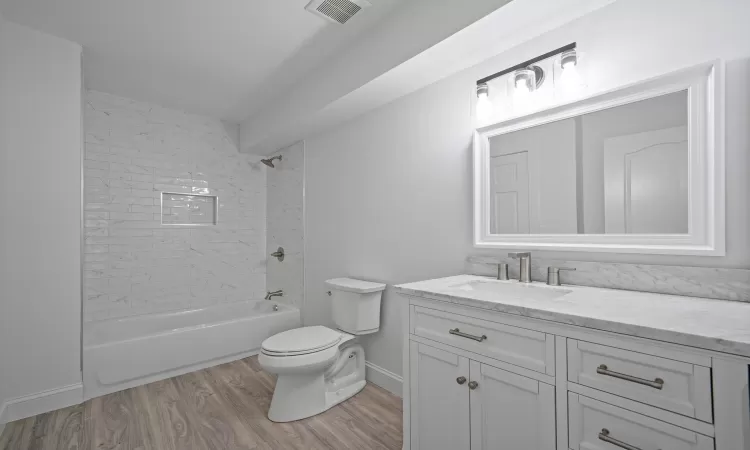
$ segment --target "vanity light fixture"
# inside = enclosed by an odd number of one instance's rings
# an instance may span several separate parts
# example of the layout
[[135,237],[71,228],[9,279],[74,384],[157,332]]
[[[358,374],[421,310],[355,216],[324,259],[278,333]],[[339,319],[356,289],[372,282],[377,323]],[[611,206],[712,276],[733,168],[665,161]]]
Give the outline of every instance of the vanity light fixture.
[[482,121],[486,120],[491,116],[492,105],[489,99],[489,82],[505,75],[512,73],[512,85],[515,98],[521,102],[543,84],[545,80],[545,72],[537,63],[557,55],[562,55],[561,63],[564,69],[569,71],[570,77],[579,80],[576,68],[577,62],[576,43],[574,42],[514,66],[481,79],[477,81],[477,118]]

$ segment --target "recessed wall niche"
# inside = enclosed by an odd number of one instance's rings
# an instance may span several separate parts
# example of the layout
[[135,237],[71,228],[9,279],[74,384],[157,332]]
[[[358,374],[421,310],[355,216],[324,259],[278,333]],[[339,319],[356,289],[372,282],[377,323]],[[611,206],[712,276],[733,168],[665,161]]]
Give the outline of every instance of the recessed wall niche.
[[211,226],[218,224],[218,197],[206,195],[178,193],[162,192],[161,197],[161,225]]

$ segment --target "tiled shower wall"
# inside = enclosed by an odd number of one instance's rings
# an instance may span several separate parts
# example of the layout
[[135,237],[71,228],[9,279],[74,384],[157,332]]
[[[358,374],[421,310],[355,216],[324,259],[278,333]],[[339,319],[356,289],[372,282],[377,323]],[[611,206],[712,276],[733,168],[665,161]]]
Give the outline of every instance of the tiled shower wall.
[[275,168],[267,168],[268,189],[267,222],[268,235],[267,248],[270,253],[283,246],[286,257],[282,263],[271,257],[268,261],[267,276],[268,290],[284,290],[284,296],[276,300],[302,308],[304,291],[304,143],[299,142],[278,153],[282,156],[282,161],[274,161]]
[[[226,126],[220,121],[89,90],[86,96],[85,121],[84,199],[85,203],[84,314],[87,321],[190,308],[226,302],[237,302],[264,298],[266,280],[266,186],[265,171],[258,157],[237,153],[237,127]],[[161,192],[218,195],[218,224],[194,226],[161,225]],[[182,207],[177,203],[170,205],[173,210]]]

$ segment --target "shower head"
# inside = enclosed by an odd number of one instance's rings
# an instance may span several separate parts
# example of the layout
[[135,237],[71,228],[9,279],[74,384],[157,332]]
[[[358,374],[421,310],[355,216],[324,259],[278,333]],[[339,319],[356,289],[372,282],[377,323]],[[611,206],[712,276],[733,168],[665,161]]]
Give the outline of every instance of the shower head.
[[274,160],[278,160],[280,161],[282,160],[282,156],[280,155],[267,159],[261,159],[261,162],[265,165],[269,167],[274,168],[275,167],[273,163]]

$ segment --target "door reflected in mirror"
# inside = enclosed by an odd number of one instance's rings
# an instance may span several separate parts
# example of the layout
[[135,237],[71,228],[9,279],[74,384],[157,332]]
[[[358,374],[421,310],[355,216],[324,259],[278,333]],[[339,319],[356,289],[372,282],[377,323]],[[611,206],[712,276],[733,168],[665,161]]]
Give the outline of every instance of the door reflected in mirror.
[[489,138],[489,204],[490,234],[687,234],[689,230],[689,184],[688,93],[684,90],[495,136]]

